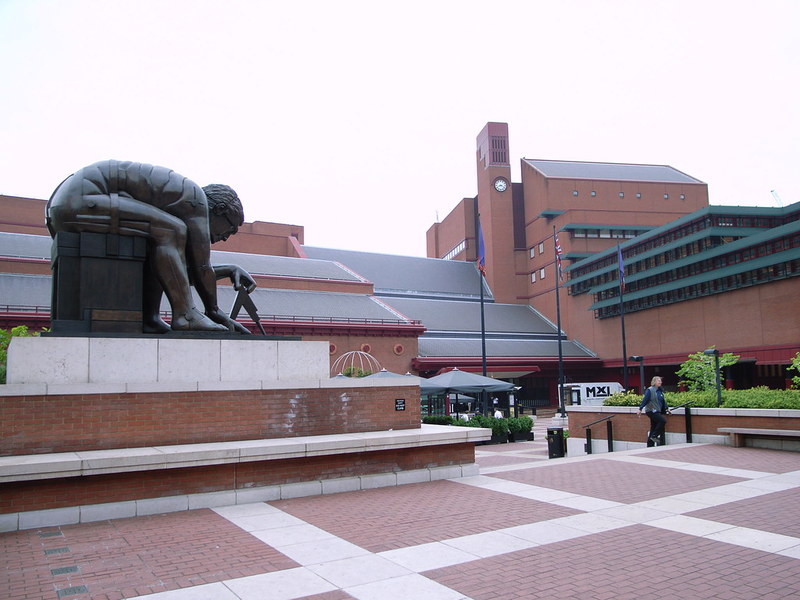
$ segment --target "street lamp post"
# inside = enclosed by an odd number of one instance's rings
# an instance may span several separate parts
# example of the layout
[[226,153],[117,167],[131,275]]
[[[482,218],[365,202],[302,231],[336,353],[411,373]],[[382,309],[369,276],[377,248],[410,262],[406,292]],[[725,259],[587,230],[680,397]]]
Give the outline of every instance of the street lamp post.
[[644,357],[640,356],[632,356],[628,358],[631,360],[639,363],[640,390],[643,395],[645,387],[644,374],[644,367],[643,365]]
[[703,351],[703,354],[710,356],[714,356],[715,362],[715,377],[717,397],[717,407],[721,406],[722,403],[721,394],[720,369],[719,364],[719,352],[716,348],[712,348]]

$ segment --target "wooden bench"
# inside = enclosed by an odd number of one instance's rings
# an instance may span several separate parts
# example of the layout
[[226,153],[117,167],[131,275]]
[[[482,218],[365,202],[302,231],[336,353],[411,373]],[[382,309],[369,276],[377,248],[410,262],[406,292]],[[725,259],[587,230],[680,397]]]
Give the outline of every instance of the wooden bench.
[[730,434],[731,438],[731,445],[734,447],[744,447],[746,437],[763,437],[776,439],[779,438],[795,438],[800,439],[800,430],[765,429],[753,428],[727,427],[717,428],[717,432]]

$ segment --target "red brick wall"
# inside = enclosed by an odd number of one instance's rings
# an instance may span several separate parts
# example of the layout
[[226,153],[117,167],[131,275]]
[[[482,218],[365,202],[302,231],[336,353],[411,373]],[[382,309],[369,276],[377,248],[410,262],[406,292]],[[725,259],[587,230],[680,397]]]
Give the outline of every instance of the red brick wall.
[[[67,395],[0,397],[0,455],[34,454],[162,445],[186,444],[389,430],[420,428],[420,405],[418,392],[413,386],[373,388],[348,388],[119,394]],[[405,398],[405,411],[395,411],[396,398]]]
[[[800,418],[780,417],[701,415],[692,413],[692,435],[722,435],[716,429],[720,427],[743,427],[769,429],[789,429],[800,430]],[[619,441],[643,442],[650,423],[645,414],[638,418],[635,413],[616,413],[613,418],[613,439]],[[586,431],[584,426],[609,415],[605,413],[595,412],[569,412],[569,425],[570,437],[585,438]],[[685,417],[682,410],[667,417],[666,433],[686,433]],[[592,439],[607,439],[607,426],[605,421],[592,426]]]
[[474,463],[474,443],[463,443],[450,445],[392,450],[350,454],[161,470],[0,484],[0,514],[67,507],[72,506],[199,493],[244,489],[253,487],[418,469]]

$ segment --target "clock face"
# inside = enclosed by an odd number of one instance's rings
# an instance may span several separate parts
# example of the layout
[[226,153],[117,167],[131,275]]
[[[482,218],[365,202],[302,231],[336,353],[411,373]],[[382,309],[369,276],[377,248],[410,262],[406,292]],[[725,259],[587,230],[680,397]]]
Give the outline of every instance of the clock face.
[[505,179],[501,178],[499,178],[495,180],[494,184],[494,188],[499,192],[503,192],[507,189],[508,185],[508,183]]

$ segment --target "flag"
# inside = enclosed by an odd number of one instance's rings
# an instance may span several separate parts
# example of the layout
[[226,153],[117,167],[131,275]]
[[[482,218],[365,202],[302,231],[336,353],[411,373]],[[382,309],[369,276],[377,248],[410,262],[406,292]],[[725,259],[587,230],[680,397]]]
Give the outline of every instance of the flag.
[[562,257],[562,250],[558,238],[557,234],[558,233],[554,234],[556,257],[557,261],[557,267],[558,277],[562,282],[564,278],[563,274]]
[[624,268],[624,263],[620,245],[617,246],[618,254],[619,281],[621,293],[624,293],[625,289]]
[[485,274],[485,245],[480,222],[480,218],[478,218],[478,225],[477,229],[478,237],[478,245],[476,262],[479,270],[482,274]]

